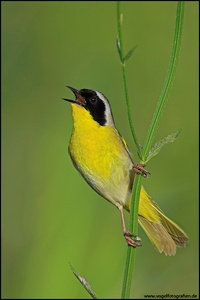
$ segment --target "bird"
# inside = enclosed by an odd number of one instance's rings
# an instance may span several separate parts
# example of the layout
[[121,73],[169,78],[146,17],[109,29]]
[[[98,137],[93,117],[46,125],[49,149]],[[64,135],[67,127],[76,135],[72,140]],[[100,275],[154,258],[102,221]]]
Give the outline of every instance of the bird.
[[[70,86],[66,86],[72,91],[76,99],[64,98],[61,99],[70,102],[72,110],[73,126],[71,137],[69,142],[68,151],[74,166],[93,190],[105,199],[117,207],[120,213],[123,234],[128,245],[133,247],[137,247],[141,246],[141,239],[126,229],[124,217],[124,209],[129,212],[131,199],[132,190],[135,174],[138,173],[146,177],[149,172],[144,169],[145,164],[134,164],[131,153],[125,140],[116,128],[110,103],[103,93],[95,90],[83,88],[79,90]],[[140,193],[138,215],[138,221],[152,243],[159,253],[163,253],[169,256],[176,254],[176,248],[185,246],[189,240],[187,234],[174,222],[165,215],[158,206],[148,194],[142,185]]]

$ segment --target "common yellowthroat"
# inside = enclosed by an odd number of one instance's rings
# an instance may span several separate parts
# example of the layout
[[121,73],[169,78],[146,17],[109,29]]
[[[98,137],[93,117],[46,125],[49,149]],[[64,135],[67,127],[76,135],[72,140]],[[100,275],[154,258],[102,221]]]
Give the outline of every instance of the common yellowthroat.
[[[68,87],[75,95],[76,100],[62,98],[71,103],[73,119],[73,129],[69,145],[69,153],[75,167],[91,187],[99,194],[118,208],[121,216],[123,233],[128,244],[133,247],[140,246],[140,238],[135,237],[135,235],[127,231],[124,220],[123,209],[130,210],[130,201],[135,171],[146,176],[148,172],[143,169],[143,165],[134,165],[130,152],[125,141],[116,128],[109,102],[103,94],[97,91],[89,89],[84,89],[78,90],[69,86]],[[180,227],[167,217],[163,213],[147,193],[142,186],[140,195],[138,216],[140,224],[155,247],[160,253],[164,252],[167,255],[175,255],[176,251],[176,246],[184,246],[188,241],[188,236]]]

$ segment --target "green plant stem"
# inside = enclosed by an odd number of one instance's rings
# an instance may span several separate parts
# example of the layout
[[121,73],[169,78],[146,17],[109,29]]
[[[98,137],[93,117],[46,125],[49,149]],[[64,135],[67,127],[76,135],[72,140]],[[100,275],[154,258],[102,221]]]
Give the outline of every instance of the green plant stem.
[[[131,286],[134,267],[134,265],[136,257],[136,248],[135,248],[128,246],[127,250],[126,261],[125,267],[123,284],[122,288],[121,299],[129,299],[130,295]],[[133,214],[133,217],[130,216],[130,223],[129,227],[130,232],[137,233],[138,231],[138,213],[139,199],[142,182],[142,177],[140,176],[136,176],[134,182],[133,190],[132,192],[131,207],[133,203],[134,205],[134,209],[131,209],[130,214]]]
[[[158,124],[166,103],[169,92],[171,88],[176,68],[180,50],[181,41],[183,25],[184,15],[184,2],[179,1],[177,5],[176,21],[174,39],[172,48],[172,52],[169,66],[164,85],[155,110],[146,138],[142,154],[140,150],[137,152],[141,153],[142,161],[145,162],[147,158]],[[129,230],[135,234],[137,234],[138,228],[138,217],[139,199],[142,182],[142,177],[137,175],[135,177],[133,189],[131,202],[130,217],[130,223]],[[128,246],[127,253],[122,290],[121,299],[128,299],[130,296],[131,285],[132,281],[133,269],[135,258],[136,249]],[[117,5],[118,25],[118,35],[120,46],[120,52],[122,49],[121,21],[120,23],[120,4],[119,1]],[[127,88],[126,81],[125,68],[124,64],[122,60],[123,56],[123,52],[121,52],[121,59],[123,71],[123,77],[125,81],[125,94],[127,98]],[[140,149],[140,145],[136,143],[137,149]],[[130,105],[127,105],[127,109],[130,110]],[[135,142],[135,135],[132,134]],[[130,101],[126,99],[126,103]],[[128,117],[130,114],[129,110]]]
[[173,81],[177,65],[180,51],[181,41],[183,28],[184,14],[184,9],[185,5],[184,1],[178,1],[177,7],[175,31],[173,43],[171,57],[169,66],[164,84],[163,88],[160,95],[150,126],[145,140],[143,149],[142,154],[142,159],[145,163],[149,151],[152,144],[153,139],[155,135],[156,130],[158,127],[161,116],[163,111],[166,104],[169,93],[172,86]]
[[128,118],[131,131],[135,144],[136,145],[139,157],[141,157],[141,148],[138,141],[134,127],[132,119],[130,102],[128,93],[128,89],[126,75],[125,68],[124,53],[123,49],[122,30],[122,21],[120,9],[120,1],[117,1],[117,7],[118,33],[118,40],[120,51],[119,50],[120,55],[120,59],[121,61],[123,78],[125,94],[126,103]]

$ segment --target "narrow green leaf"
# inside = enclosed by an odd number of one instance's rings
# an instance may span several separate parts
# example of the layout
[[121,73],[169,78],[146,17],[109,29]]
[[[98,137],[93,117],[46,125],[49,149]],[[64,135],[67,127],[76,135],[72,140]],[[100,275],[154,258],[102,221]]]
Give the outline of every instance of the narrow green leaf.
[[138,46],[136,46],[132,48],[127,54],[123,60],[124,62],[128,60],[130,58],[137,47]]
[[119,55],[121,63],[123,64],[124,61],[123,60],[121,48],[120,41],[118,37],[117,36],[116,42],[117,48]]
[[76,278],[77,278],[84,287],[86,290],[90,295],[93,299],[97,299],[97,298],[96,294],[95,294],[87,280],[82,276],[77,273],[70,263],[69,264],[71,269]]
[[147,161],[148,161],[153,157],[158,154],[163,146],[169,143],[170,143],[174,142],[177,137],[179,134],[181,130],[181,129],[177,131],[173,133],[172,133],[165,137],[161,139],[161,140],[154,144],[152,148],[151,148],[147,157]]

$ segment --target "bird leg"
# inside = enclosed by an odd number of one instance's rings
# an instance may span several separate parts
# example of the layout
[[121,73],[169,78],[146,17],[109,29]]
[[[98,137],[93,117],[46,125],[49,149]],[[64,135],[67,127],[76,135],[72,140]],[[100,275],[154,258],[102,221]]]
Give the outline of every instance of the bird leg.
[[125,238],[128,245],[134,247],[134,248],[137,247],[142,246],[141,243],[141,239],[135,235],[135,234],[128,231],[127,231],[125,223],[123,211],[123,207],[120,205],[117,206],[120,212],[121,217],[122,225],[123,234]]
[[143,168],[144,166],[145,168],[146,164],[135,164],[134,166],[133,164],[133,169],[134,173],[140,174],[145,178],[147,178],[148,174],[150,174],[150,172]]

